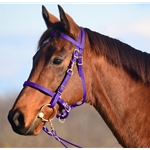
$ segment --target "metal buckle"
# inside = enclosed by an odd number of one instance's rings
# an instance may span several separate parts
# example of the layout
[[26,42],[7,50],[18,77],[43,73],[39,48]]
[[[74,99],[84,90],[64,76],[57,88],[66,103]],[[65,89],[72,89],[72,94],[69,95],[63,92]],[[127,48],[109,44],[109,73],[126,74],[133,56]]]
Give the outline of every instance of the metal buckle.
[[[69,113],[71,111],[71,107],[70,106],[68,110],[65,106],[65,110]],[[67,104],[66,105],[67,107]]]
[[74,53],[76,50],[79,54],[80,50],[76,48],[75,48]]
[[67,72],[68,74],[73,75],[73,70],[71,69],[73,68],[67,70]]
[[83,104],[83,99],[80,100],[80,101],[76,103],[79,107],[81,105]]
[[79,57],[75,55],[76,50],[79,54],[80,50],[76,48],[75,48],[74,52],[74,56],[77,60],[78,58]]
[[76,63],[81,66],[82,64],[83,66],[83,56],[78,56],[78,61],[80,57],[81,61],[82,59],[82,63]]

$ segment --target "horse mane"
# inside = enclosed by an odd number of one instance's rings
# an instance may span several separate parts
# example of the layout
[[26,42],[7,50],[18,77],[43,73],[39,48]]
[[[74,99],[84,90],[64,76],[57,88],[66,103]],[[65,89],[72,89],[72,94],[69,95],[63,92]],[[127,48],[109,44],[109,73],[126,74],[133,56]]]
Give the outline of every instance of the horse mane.
[[95,53],[98,55],[102,55],[106,58],[108,62],[117,67],[123,67],[129,74],[132,78],[136,80],[140,80],[144,82],[149,84],[150,82],[150,54],[141,51],[134,48],[129,45],[122,42],[116,39],[111,38],[107,36],[99,34],[99,33],[92,31],[89,29],[85,28],[86,33],[87,32],[91,46],[91,50],[96,52]]
[[[91,46],[91,50],[95,52],[98,55],[102,55],[106,58],[109,63],[117,67],[123,67],[129,74],[132,78],[136,80],[140,80],[144,82],[145,83],[150,83],[150,54],[143,52],[132,47],[131,46],[116,39],[114,39],[91,30],[87,28],[84,28],[88,36]],[[59,37],[59,33],[62,32],[72,37],[73,39],[73,35],[72,35],[67,31],[63,28],[62,24],[58,23],[53,28],[53,29],[50,28],[45,31],[41,37],[38,44],[38,48],[40,47],[45,40],[49,38],[50,33],[58,31],[56,35],[57,36]]]

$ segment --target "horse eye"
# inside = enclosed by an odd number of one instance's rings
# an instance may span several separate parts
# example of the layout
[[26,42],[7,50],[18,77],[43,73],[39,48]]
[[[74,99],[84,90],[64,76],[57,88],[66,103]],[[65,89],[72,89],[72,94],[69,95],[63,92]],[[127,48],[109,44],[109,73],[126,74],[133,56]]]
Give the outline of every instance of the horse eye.
[[54,58],[52,63],[54,64],[52,65],[60,65],[61,64],[63,60],[59,58]]

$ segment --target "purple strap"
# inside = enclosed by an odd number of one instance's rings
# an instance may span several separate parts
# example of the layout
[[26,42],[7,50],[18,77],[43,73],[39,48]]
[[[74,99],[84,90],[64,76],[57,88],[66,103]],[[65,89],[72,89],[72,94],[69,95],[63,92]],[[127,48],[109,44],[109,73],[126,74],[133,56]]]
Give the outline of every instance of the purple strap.
[[54,96],[54,93],[47,89],[41,86],[40,85],[29,81],[25,81],[23,85],[24,86],[29,86],[41,91],[42,92],[52,97]]
[[50,136],[54,136],[56,140],[60,142],[64,147],[68,148],[63,142],[67,143],[73,146],[78,148],[82,148],[82,147],[72,143],[58,136],[55,130],[53,130],[50,132],[47,127],[43,126],[43,131],[45,132]]
[[[84,49],[83,46],[84,48],[84,43],[82,44],[81,45],[79,40],[77,41],[76,41],[70,37],[66,35],[61,33],[60,36],[60,38],[62,38],[70,42],[75,45],[79,48]],[[54,37],[55,36],[55,32],[54,32],[49,35]],[[83,29],[82,27],[81,31]],[[79,34],[79,36],[80,36],[80,35]],[[78,37],[78,39],[79,39],[79,38]]]

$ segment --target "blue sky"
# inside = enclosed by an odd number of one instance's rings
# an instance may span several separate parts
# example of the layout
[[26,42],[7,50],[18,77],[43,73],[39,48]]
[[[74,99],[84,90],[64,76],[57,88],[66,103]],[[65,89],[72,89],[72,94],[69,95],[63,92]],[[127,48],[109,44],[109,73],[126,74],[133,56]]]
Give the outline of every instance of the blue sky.
[[[47,2],[43,3],[40,2],[36,3],[12,4],[6,3],[0,3],[0,97],[4,97],[8,95],[8,93],[18,93],[22,89],[22,85],[24,81],[28,78],[32,65],[32,57],[35,53],[38,41],[43,32],[46,30],[46,26],[43,20],[41,13],[41,6],[45,5],[48,10],[53,14],[59,17],[57,5],[58,3],[49,3]],[[75,20],[78,25],[89,28],[102,34],[107,35],[111,37],[116,38],[142,51],[150,53],[150,2],[144,3],[112,3],[97,3],[93,4],[91,3],[69,4],[60,2],[60,4],[67,13]]]

